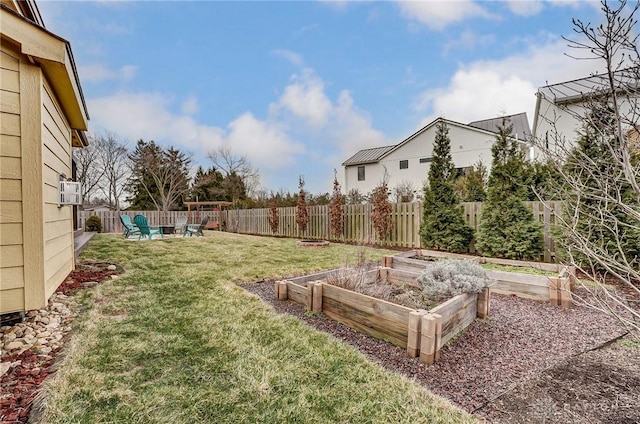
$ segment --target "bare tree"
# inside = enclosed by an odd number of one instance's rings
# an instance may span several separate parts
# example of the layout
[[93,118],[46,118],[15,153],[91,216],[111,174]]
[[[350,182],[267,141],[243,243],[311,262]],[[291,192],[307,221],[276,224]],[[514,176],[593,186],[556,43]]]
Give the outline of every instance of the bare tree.
[[126,182],[130,175],[130,161],[126,144],[120,141],[117,135],[108,131],[104,136],[100,136],[95,138],[101,146],[101,151],[100,160],[104,173],[100,187],[104,195],[109,200],[109,205],[117,211],[120,211],[120,200],[127,189]]
[[259,188],[260,184],[260,177],[258,169],[254,167],[245,155],[239,155],[233,152],[231,148],[227,146],[221,146],[212,150],[208,153],[208,157],[212,162],[216,169],[222,172],[226,178],[232,175],[237,175],[241,180],[244,185],[247,195],[252,197]]
[[392,193],[395,199],[395,203],[412,202],[416,199],[416,189],[413,183],[409,180],[401,180],[393,189]]
[[[603,0],[604,23],[596,26],[574,19],[575,40],[566,38],[577,60],[596,60],[605,71],[581,81],[579,86],[550,86],[550,97],[554,99],[573,97],[571,102],[554,102],[561,115],[569,116],[579,123],[581,131],[578,141],[567,140],[557,125],[560,116],[549,117],[551,130],[548,138],[535,140],[536,146],[551,160],[562,179],[557,187],[558,197],[565,200],[565,210],[556,217],[561,232],[556,240],[568,262],[576,267],[591,283],[582,285],[589,295],[576,298],[589,306],[615,316],[637,335],[640,331],[640,305],[637,300],[640,295],[640,149],[634,142],[638,136],[640,56],[637,47],[638,36],[635,16],[640,6],[639,2],[627,8],[627,1],[621,1],[614,7]],[[612,291],[604,284],[612,282],[623,287],[624,291]],[[635,301],[623,293],[635,295]]]
[[82,194],[82,198],[85,203],[91,203],[92,199],[96,199],[105,171],[101,161],[102,149],[101,137],[97,137],[94,135],[89,135],[89,145],[83,148],[74,149],[73,154],[73,158],[77,167],[77,171],[76,180],[81,183]]

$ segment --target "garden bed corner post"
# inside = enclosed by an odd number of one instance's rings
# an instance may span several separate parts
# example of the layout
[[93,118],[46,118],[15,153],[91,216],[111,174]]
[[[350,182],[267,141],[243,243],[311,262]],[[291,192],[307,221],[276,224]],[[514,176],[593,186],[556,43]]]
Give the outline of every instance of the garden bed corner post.
[[428,365],[433,364],[440,356],[441,339],[442,329],[442,319],[440,315],[428,313],[422,316],[421,329],[420,361]]
[[408,319],[408,329],[407,352],[407,356],[410,358],[415,358],[420,356],[421,340],[421,331],[422,317],[428,312],[425,310],[415,310],[410,313]]
[[490,307],[491,287],[486,287],[478,294],[477,305],[477,318],[484,319],[488,317],[490,312]]
[[312,313],[318,314],[322,312],[323,294],[323,284],[320,280],[311,285],[310,289],[312,290]]

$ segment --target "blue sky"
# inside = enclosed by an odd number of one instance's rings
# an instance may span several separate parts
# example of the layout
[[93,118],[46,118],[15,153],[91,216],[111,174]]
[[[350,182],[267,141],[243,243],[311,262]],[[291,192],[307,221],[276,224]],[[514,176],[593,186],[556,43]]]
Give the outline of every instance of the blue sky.
[[463,123],[526,111],[532,123],[537,86],[586,76],[597,69],[597,63],[568,59],[565,36],[573,36],[571,18],[598,23],[602,16],[597,1],[406,1],[263,1],[259,2],[179,1],[42,1],[38,4],[47,28],[71,42],[89,111],[91,133],[113,132],[132,146],[139,138],[178,148],[191,154],[195,165],[211,166],[206,153],[219,146],[229,146],[235,153],[245,155],[260,171],[263,189],[297,191],[298,175],[304,175],[307,189],[314,193],[330,191],[334,167],[341,171],[341,163],[360,149],[398,143],[439,115]]

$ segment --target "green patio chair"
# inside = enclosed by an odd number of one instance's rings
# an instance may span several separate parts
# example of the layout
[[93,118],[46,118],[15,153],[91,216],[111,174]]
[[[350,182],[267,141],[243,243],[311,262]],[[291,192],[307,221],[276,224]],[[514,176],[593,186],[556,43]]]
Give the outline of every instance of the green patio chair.
[[159,234],[163,237],[161,229],[156,226],[153,230],[149,225],[146,217],[142,215],[137,215],[134,217],[134,221],[137,227],[139,228],[140,232],[138,240],[140,240],[143,236],[147,236],[151,240],[154,234]]
[[120,215],[120,219],[123,226],[123,235],[125,239],[133,235],[139,235],[140,231],[138,227],[132,222],[130,216],[125,214],[121,214],[123,215]]
[[203,231],[210,217],[206,216],[204,216],[200,224],[191,224],[186,226],[183,236],[190,236],[194,235],[199,236],[203,236]]

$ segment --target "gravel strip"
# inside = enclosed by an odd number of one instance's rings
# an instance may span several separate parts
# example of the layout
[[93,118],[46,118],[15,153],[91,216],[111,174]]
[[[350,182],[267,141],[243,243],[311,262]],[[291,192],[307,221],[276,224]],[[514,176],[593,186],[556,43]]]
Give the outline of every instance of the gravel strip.
[[244,289],[258,296],[273,307],[277,313],[285,313],[295,316],[317,329],[331,334],[357,348],[371,360],[385,367],[415,380],[433,392],[450,400],[468,412],[473,412],[501,394],[532,377],[572,356],[597,347],[625,332],[613,319],[585,307],[562,308],[545,303],[516,297],[492,294],[489,319],[477,320],[468,327],[466,331],[443,347],[440,360],[431,366],[426,366],[417,359],[407,358],[405,350],[352,329],[324,316],[306,316],[304,306],[291,301],[280,301],[274,298],[274,283],[270,281],[242,284]]

